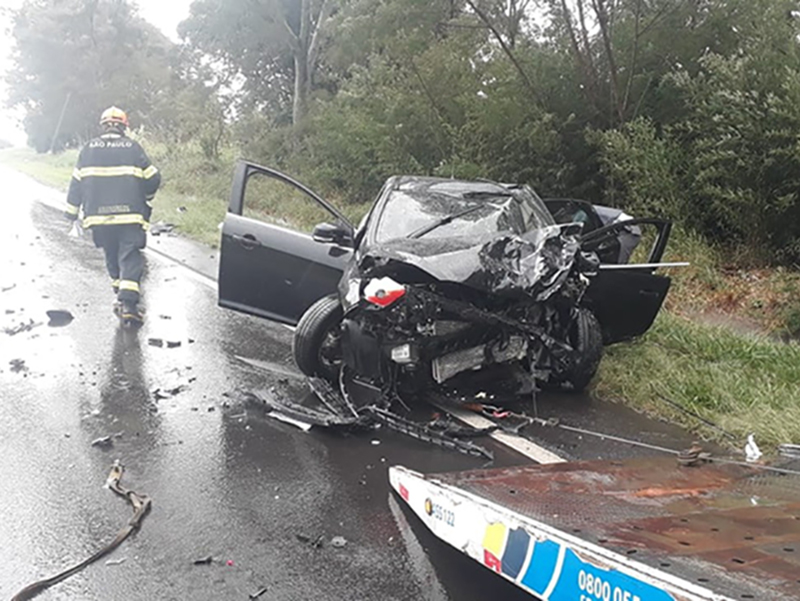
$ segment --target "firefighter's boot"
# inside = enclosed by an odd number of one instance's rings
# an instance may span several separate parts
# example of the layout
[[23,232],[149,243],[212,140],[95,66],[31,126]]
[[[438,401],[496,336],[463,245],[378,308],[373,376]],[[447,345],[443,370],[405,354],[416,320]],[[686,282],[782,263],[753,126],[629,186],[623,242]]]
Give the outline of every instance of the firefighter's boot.
[[140,326],[144,320],[144,316],[136,303],[131,303],[123,302],[120,315],[120,319],[123,327],[132,328]]

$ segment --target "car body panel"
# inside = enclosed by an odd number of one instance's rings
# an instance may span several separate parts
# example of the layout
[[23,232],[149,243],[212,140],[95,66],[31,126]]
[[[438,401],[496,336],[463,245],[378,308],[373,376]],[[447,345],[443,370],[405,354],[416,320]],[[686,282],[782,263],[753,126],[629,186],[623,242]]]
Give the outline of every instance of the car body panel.
[[241,160],[235,169],[230,205],[222,229],[219,277],[219,302],[221,306],[294,325],[310,305],[323,296],[335,293],[344,269],[354,252],[346,246],[317,242],[309,235],[281,226],[242,216],[245,191],[249,177],[256,173],[275,178],[296,188],[329,212],[334,220],[353,229],[348,220],[330,205],[303,185],[276,171]]
[[[593,278],[586,292],[587,299],[602,328],[604,344],[610,344],[642,335],[648,330],[654,321],[666,297],[671,281],[668,277],[654,274],[652,267],[635,268],[635,264],[627,266],[633,268],[623,270],[601,269]],[[638,218],[616,222],[584,234],[582,238],[582,249],[594,251],[599,248],[604,248],[617,239],[618,233],[623,229],[646,224],[653,225],[657,230],[656,238],[648,256],[647,264],[652,265],[661,261],[671,230],[671,223],[665,220],[653,218]]]
[[664,301],[672,281],[667,277],[650,273],[646,270],[601,270],[593,278],[585,293],[589,306],[599,321],[603,332],[603,341],[605,345],[630,339],[643,334],[651,327]]

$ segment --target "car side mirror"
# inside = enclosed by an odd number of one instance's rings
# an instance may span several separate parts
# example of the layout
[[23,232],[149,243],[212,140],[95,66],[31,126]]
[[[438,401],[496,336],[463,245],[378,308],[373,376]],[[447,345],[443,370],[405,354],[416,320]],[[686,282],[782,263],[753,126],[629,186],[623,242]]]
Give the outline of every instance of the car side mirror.
[[352,233],[348,227],[341,224],[322,223],[315,226],[312,235],[313,240],[317,242],[329,244],[336,244],[346,246],[352,246],[353,240]]

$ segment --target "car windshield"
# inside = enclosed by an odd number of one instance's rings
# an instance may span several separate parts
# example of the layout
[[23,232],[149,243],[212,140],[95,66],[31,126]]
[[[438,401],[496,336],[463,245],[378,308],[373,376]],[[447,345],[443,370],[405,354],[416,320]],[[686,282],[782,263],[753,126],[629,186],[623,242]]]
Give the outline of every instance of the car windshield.
[[481,237],[487,234],[507,231],[519,235],[531,230],[551,225],[555,222],[539,197],[528,187],[506,187],[488,182],[471,182],[444,180],[415,180],[402,183],[390,191],[376,228],[376,241],[381,242],[406,237],[429,238],[462,237]]

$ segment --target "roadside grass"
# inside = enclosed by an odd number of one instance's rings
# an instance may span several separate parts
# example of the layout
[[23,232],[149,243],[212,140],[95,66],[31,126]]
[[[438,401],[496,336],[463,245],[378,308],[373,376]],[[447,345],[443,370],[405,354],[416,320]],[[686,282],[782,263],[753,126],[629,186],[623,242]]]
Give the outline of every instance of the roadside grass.
[[667,399],[701,416],[734,435],[743,444],[746,434],[755,433],[757,442],[769,445],[800,441],[800,344],[783,343],[760,336],[738,334],[726,328],[699,324],[665,310],[649,332],[639,340],[608,347],[600,369],[595,391],[599,396],[626,403],[646,412],[687,426],[707,438],[719,439],[719,433],[671,405]]
[[[236,155],[233,149],[225,148],[218,160],[210,160],[203,156],[201,149],[188,143],[175,148],[163,143],[144,141],[149,157],[162,173],[162,184],[156,197],[151,223],[171,224],[182,234],[217,248],[220,240],[220,225],[225,217],[229,201],[231,184]],[[0,161],[32,177],[42,183],[66,192],[78,154],[78,150],[68,150],[57,155],[39,154],[30,149],[0,149]],[[302,231],[311,232],[314,226],[323,221],[331,221],[328,214],[314,207],[303,198],[278,191],[275,187],[266,186],[258,203],[250,203],[255,209],[252,216],[293,227]],[[342,198],[328,198],[352,222],[356,225],[369,208],[369,203],[356,204],[344,202]],[[248,196],[254,195],[258,190],[257,186],[248,186]]]
[[79,153],[73,149],[56,155],[44,154],[38,154],[30,149],[9,148],[0,150],[0,162],[30,176],[41,183],[61,190],[66,191]]
[[[719,439],[719,434],[663,399],[667,398],[721,427],[740,440],[753,431],[759,443],[770,445],[785,442],[800,442],[800,344],[785,343],[766,335],[800,333],[800,276],[787,270],[747,270],[734,268],[721,250],[708,245],[702,238],[675,227],[664,260],[691,262],[691,267],[671,269],[673,284],[665,307],[651,330],[639,340],[608,347],[594,389],[599,396],[623,402],[649,414],[690,427],[702,438]],[[164,183],[156,199],[152,222],[173,223],[181,234],[218,247],[219,225],[225,216],[236,153],[228,147],[217,161],[206,160],[199,148],[183,145],[178,148],[145,141],[149,155],[163,173]],[[0,160],[48,185],[66,190],[78,152],[70,150],[59,155],[38,155],[30,150],[0,150]],[[325,216],[276,188],[252,186],[256,199],[251,204],[259,217],[308,231]],[[329,199],[356,224],[370,205],[347,203],[335,198]],[[736,329],[708,325],[710,314],[732,316],[746,324]]]

